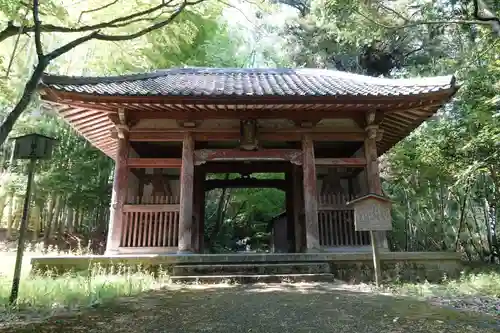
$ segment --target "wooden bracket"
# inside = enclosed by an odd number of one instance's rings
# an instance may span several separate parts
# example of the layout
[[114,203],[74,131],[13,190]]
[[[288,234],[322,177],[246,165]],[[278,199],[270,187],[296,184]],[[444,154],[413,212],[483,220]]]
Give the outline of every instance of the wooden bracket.
[[352,119],[357,123],[360,128],[366,128],[367,126],[374,125],[379,125],[383,120],[385,115],[384,112],[377,110],[371,110],[366,113],[365,113],[364,117],[353,117]]
[[118,119],[115,118],[110,116],[110,119],[115,123],[116,131],[117,129],[117,134],[119,139],[124,139],[125,137],[125,133],[129,133],[129,127],[127,122],[127,118],[125,110],[123,108],[119,108],[118,111]]

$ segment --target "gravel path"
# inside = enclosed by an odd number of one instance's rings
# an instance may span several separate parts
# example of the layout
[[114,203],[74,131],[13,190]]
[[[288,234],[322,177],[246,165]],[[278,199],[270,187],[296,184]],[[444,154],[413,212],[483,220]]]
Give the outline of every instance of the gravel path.
[[455,333],[468,332],[500,332],[500,318],[436,307],[427,303],[384,295],[343,290],[331,284],[271,284],[266,285],[234,286],[211,286],[177,287],[166,290],[151,291],[138,297],[128,298],[93,309],[62,317],[53,317],[42,322],[0,328],[0,332],[11,333],[56,333],[87,332],[91,333],[164,332],[226,332],[230,333],[249,332],[256,333],[319,332],[391,333],[402,332],[451,332]]

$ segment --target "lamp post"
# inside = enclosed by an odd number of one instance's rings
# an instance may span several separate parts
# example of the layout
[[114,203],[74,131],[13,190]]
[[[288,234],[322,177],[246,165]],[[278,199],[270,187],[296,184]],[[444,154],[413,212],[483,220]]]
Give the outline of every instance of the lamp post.
[[49,159],[52,154],[52,149],[55,141],[55,139],[38,134],[30,134],[14,138],[14,150],[13,155],[15,159],[29,159],[28,170],[28,179],[24,202],[22,217],[20,225],[17,251],[14,275],[9,303],[12,305],[16,304],[18,296],[19,287],[24,247],[24,243],[26,231],[28,224],[29,208],[31,196],[31,190],[33,177],[35,170],[36,160],[41,159]]

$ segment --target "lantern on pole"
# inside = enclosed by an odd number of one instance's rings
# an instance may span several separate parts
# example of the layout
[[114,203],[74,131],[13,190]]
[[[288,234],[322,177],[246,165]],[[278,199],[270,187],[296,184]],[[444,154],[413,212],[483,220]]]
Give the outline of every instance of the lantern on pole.
[[35,169],[36,160],[41,159],[51,159],[53,146],[56,141],[55,139],[39,134],[29,134],[11,139],[14,141],[13,158],[16,159],[29,159],[28,170],[28,179],[24,202],[22,217],[20,225],[17,251],[15,267],[11,293],[9,300],[9,304],[14,304],[17,302],[24,247],[24,242],[28,221],[32,182]]

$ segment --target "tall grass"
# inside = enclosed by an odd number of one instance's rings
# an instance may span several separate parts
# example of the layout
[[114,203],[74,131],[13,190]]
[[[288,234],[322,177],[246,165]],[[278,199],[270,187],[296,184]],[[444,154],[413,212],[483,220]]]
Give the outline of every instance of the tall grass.
[[[96,267],[86,274],[64,274],[60,276],[53,277],[51,272],[47,272],[43,275],[32,274],[21,280],[19,296],[16,309],[23,310],[27,309],[40,310],[61,309],[59,308],[70,309],[91,306],[102,303],[121,296],[132,296],[151,289],[157,288],[168,282],[168,275],[160,273],[157,277],[145,271],[118,271],[112,272]],[[12,280],[3,276],[0,280],[0,308],[9,309],[8,301]]]
[[500,298],[500,272],[491,271],[481,273],[476,272],[472,273],[463,273],[459,279],[447,280],[440,284],[422,283],[408,283],[394,284],[386,287],[391,291],[397,293],[406,295],[423,297],[438,296],[479,296],[496,298]]
[[155,274],[140,267],[115,266],[106,268],[96,265],[91,266],[87,271],[79,273],[68,273],[61,275],[57,275],[50,271],[42,273],[31,271],[30,262],[30,256],[47,254],[54,255],[62,254],[66,255],[70,254],[79,255],[88,253],[87,249],[79,248],[69,252],[64,252],[54,248],[41,250],[39,246],[27,249],[26,255],[23,261],[23,267],[17,304],[15,308],[10,307],[8,303],[12,284],[12,273],[15,261],[15,252],[0,252],[1,269],[0,274],[0,312],[4,311],[11,312],[15,310],[32,310],[38,312],[52,311],[60,309],[71,309],[92,306],[123,296],[132,296],[148,290],[158,288],[169,282],[169,277],[166,271],[159,269]]

